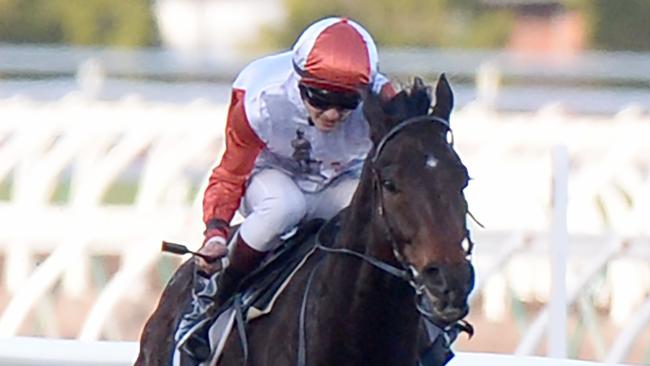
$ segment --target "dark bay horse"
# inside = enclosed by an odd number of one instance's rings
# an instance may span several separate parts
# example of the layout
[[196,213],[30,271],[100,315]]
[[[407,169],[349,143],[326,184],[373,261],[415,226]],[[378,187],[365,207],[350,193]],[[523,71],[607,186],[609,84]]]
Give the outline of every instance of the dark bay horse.
[[[386,102],[373,95],[368,96],[364,103],[364,112],[370,125],[374,146],[365,163],[358,188],[349,207],[341,213],[338,233],[329,246],[337,251],[322,251],[321,255],[310,257],[276,301],[273,312],[247,324],[248,354],[245,360],[242,343],[235,329],[226,344],[220,365],[257,365],[261,366],[310,365],[416,365],[423,343],[421,326],[423,314],[440,326],[455,324],[468,314],[468,296],[474,284],[474,271],[468,257],[472,245],[466,227],[467,205],[463,192],[469,180],[468,173],[449,140],[451,131],[448,123],[453,104],[453,95],[446,78],[442,74],[435,89],[436,103],[431,111],[431,90],[417,78],[412,86]],[[172,338],[181,310],[190,297],[192,262],[188,262],[181,266],[164,291],[158,307],[144,327],[136,365],[168,365],[173,347]],[[422,296],[429,300],[429,310],[418,309],[417,302]],[[398,270],[398,274],[387,273],[378,262]]]

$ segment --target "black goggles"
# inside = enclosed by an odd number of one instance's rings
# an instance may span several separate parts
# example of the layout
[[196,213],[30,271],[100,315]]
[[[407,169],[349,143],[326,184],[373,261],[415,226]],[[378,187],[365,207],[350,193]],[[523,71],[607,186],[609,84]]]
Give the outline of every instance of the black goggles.
[[361,98],[360,94],[355,92],[334,92],[323,89],[311,87],[300,84],[299,86],[302,98],[312,106],[319,109],[326,110],[332,108],[338,109],[353,110],[360,104]]

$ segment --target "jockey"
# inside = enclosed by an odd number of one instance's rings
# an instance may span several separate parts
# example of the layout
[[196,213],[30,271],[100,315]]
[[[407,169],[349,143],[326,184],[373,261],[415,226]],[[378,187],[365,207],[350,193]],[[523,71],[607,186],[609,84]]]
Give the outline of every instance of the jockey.
[[[242,278],[256,267],[277,241],[273,239],[289,231],[303,220],[315,218],[329,219],[348,204],[357,185],[362,164],[371,146],[368,124],[363,115],[361,106],[363,96],[370,92],[378,93],[387,99],[395,93],[387,78],[379,73],[376,45],[368,32],[356,22],[344,18],[332,17],[317,21],[305,30],[290,51],[258,59],[244,68],[234,82],[225,131],[226,149],[220,162],[212,172],[203,199],[204,241],[199,253],[224,260],[209,263],[195,256],[197,271],[214,280],[211,286],[195,284],[194,301],[223,303],[230,296]],[[201,310],[195,303],[194,308],[183,316],[176,339],[188,330],[200,318]],[[237,209],[246,217],[230,244],[226,242],[229,232],[229,224]]]

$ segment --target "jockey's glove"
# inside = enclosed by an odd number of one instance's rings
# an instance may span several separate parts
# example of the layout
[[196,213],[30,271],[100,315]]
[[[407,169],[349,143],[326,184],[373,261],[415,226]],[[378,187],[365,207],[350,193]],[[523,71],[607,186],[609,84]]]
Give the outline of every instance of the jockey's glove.
[[209,276],[221,270],[224,266],[223,260],[227,257],[228,252],[226,239],[220,235],[216,235],[207,239],[206,240],[198,251],[200,253],[212,258],[209,260],[196,256],[194,259],[199,273]]

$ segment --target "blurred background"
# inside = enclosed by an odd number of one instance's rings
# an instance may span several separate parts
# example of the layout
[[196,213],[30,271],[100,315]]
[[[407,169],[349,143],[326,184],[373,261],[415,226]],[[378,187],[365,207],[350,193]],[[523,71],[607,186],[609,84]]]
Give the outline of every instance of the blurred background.
[[400,85],[417,75],[432,83],[445,71],[457,96],[452,121],[456,145],[473,179],[467,191],[470,210],[485,227],[472,226],[478,279],[469,319],[477,330],[474,338],[457,342],[456,351],[550,356],[650,366],[650,72],[650,2],[646,0],[331,0],[326,3],[280,0],[0,0],[0,337],[28,336],[85,340],[136,341],[166,282],[182,259],[159,254],[162,238],[198,247],[202,239],[201,200],[208,173],[224,149],[223,132],[230,85],[240,68],[255,58],[289,48],[305,26],[326,15],[345,15],[364,24],[379,44],[380,69]]

